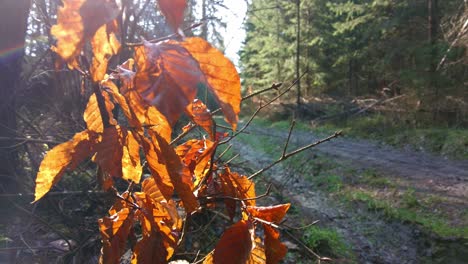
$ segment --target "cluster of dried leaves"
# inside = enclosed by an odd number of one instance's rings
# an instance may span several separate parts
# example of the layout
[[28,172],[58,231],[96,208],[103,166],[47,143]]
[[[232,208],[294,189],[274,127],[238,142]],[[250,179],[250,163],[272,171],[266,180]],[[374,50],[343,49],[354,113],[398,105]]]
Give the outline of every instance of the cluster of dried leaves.
[[[57,44],[52,48],[70,68],[78,70],[93,82],[94,92],[90,98],[83,116],[87,129],[74,135],[70,141],[58,145],[48,152],[41,164],[36,180],[35,201],[41,199],[63,175],[68,170],[73,170],[84,160],[90,158],[99,166],[98,178],[103,188],[115,193],[116,201],[109,211],[109,215],[99,220],[99,226],[102,237],[102,248],[101,263],[119,263],[121,256],[128,250],[126,241],[131,241],[132,263],[166,263],[172,256],[183,238],[184,224],[187,218],[205,208],[224,208],[231,219],[238,219],[237,223],[227,228],[214,249],[205,259],[203,263],[277,263],[286,255],[286,248],[279,240],[277,225],[286,214],[290,204],[267,207],[257,207],[254,183],[246,177],[231,171],[229,167],[215,163],[215,152],[224,135],[216,132],[212,114],[202,101],[196,99],[197,87],[205,86],[213,93],[228,123],[236,130],[241,101],[239,76],[234,66],[222,53],[201,38],[182,38],[154,43],[146,41],[134,48],[134,56],[108,74],[108,62],[111,57],[119,54],[118,25],[116,18],[121,12],[113,0],[64,0],[64,5],[58,10],[58,23],[52,27],[52,33],[57,39]],[[183,113],[187,114],[195,124],[205,130],[209,139],[190,139],[179,145],[171,144],[172,128]],[[186,4],[185,0],[158,0],[159,7],[173,29],[179,33]],[[83,50],[90,42],[94,58],[89,68],[84,70],[80,60]],[[114,178],[120,178],[129,182],[129,189],[121,194],[114,187]],[[257,237],[254,231],[257,225],[263,225],[264,238]],[[122,121],[112,113],[117,106],[126,118]],[[152,176],[142,180],[142,170],[148,170]]]

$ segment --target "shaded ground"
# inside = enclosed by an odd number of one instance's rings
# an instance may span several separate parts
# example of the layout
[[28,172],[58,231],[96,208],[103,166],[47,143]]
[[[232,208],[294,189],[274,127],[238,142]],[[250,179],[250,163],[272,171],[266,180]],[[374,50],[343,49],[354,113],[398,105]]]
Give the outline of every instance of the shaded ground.
[[[409,223],[400,219],[391,219],[381,210],[369,211],[369,204],[357,203],[340,203],[339,195],[371,192],[371,197],[398,204],[407,197],[408,190],[415,201],[411,212],[427,213],[423,207],[434,212],[448,222],[449,227],[466,228],[468,201],[468,161],[451,161],[443,158],[409,150],[400,150],[368,141],[345,138],[340,138],[323,144],[304,154],[300,163],[295,163],[301,167],[308,166],[319,155],[340,164],[341,169],[333,173],[344,173],[343,170],[353,171],[346,174],[344,187],[348,190],[332,194],[319,190],[307,178],[314,177],[313,172],[292,168],[285,163],[273,168],[262,176],[262,180],[274,182],[284,197],[290,197],[291,201],[302,209],[298,219],[308,219],[307,224],[317,218],[323,224],[337,229],[351,247],[358,263],[424,263],[430,261],[438,263],[463,263],[467,256],[466,240],[452,235],[443,237],[433,234],[415,223]],[[287,131],[252,125],[249,129],[250,137],[255,137],[259,144],[249,144],[244,140],[234,142],[234,147],[242,156],[244,162],[250,162],[249,166],[260,168],[266,166],[279,156],[287,136]],[[307,131],[294,132],[290,149],[317,141],[320,137]],[[363,171],[374,170],[385,183],[373,186],[361,180]],[[261,149],[259,145],[277,145],[276,151]],[[430,199],[435,200],[426,206],[423,202]],[[338,262],[348,263],[342,257]],[[298,170],[305,174],[297,176]]]

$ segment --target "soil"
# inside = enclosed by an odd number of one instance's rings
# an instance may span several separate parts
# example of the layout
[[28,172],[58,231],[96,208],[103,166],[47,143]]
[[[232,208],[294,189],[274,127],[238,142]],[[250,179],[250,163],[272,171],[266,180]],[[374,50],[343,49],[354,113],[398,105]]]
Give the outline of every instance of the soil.
[[[466,263],[468,252],[466,241],[452,238],[441,238],[421,230],[418,226],[411,224],[385,218],[381,212],[369,211],[366,206],[357,204],[351,206],[340,203],[336,199],[313,187],[310,182],[294,174],[294,170],[281,163],[262,175],[262,179],[283,187],[278,189],[281,194],[301,209],[300,218],[309,222],[320,220],[321,224],[336,229],[351,247],[358,263]],[[315,147],[310,155],[325,155],[337,162],[358,170],[371,169],[398,184],[398,189],[412,188],[418,193],[436,194],[443,198],[445,208],[452,208],[452,212],[466,212],[468,205],[468,161],[455,161],[442,157],[406,149],[398,149],[370,141],[341,137]],[[237,140],[232,140],[233,146],[236,152],[241,153],[244,162],[249,162],[249,166],[259,169],[271,163],[276,157],[270,157],[265,153]],[[271,142],[284,145],[289,132],[254,125],[247,128],[251,136],[267,136]],[[289,149],[309,144],[320,139],[319,135],[305,131],[293,132]],[[334,262],[348,263],[348,260],[340,259]]]

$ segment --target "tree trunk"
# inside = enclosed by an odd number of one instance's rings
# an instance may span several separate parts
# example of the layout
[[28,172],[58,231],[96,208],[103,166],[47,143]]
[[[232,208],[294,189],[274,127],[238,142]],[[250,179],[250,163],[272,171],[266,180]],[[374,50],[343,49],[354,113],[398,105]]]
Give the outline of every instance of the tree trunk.
[[[30,0],[3,0],[0,4],[0,39],[0,137],[15,137],[16,131],[15,98],[21,72],[21,64],[24,53],[25,37],[30,5]],[[0,141],[0,183],[2,186],[0,192],[15,192],[19,190],[20,179],[17,179],[16,172],[18,163],[17,150],[13,147],[14,143],[7,141]]]
[[299,79],[300,77],[300,32],[301,28],[300,24],[300,4],[301,4],[300,0],[296,0],[296,15],[297,23],[296,44],[296,69],[295,69],[297,84],[297,107],[299,110],[301,103],[301,83]]
[[202,0],[202,18],[204,21],[204,22],[201,27],[201,37],[206,40],[208,40],[208,28],[207,11],[207,0]]
[[438,114],[439,110],[439,99],[440,95],[439,86],[437,83],[437,51],[436,42],[438,35],[438,26],[439,22],[438,15],[438,0],[427,0],[428,14],[428,40],[430,47],[429,70],[429,84],[430,88],[434,91],[434,97],[433,104],[435,109],[433,109],[433,120],[437,119]]

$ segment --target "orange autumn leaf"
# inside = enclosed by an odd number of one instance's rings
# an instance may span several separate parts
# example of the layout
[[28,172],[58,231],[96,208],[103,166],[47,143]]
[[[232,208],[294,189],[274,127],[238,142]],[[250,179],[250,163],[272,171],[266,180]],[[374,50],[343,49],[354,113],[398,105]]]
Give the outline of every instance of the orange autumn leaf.
[[126,242],[131,229],[133,225],[133,214],[129,208],[124,208],[109,217],[105,217],[98,220],[103,245],[100,259],[98,263],[107,264],[116,264],[120,263],[120,259],[125,251],[126,247]]
[[268,222],[276,223],[280,223],[286,214],[286,213],[290,207],[290,203],[286,204],[283,204],[274,206],[262,207],[257,207],[253,206],[247,207],[247,212],[248,212],[254,217],[256,217],[264,220]]
[[213,256],[213,263],[218,264],[218,263],[229,264],[242,264],[246,263],[249,258],[254,245],[253,236],[253,225],[249,222],[241,220],[229,228],[224,232],[215,248]]
[[[255,238],[255,245],[253,249],[250,254],[249,259],[244,263],[249,264],[265,264],[267,260],[266,259],[264,246],[261,244],[261,240],[259,238]],[[213,258],[214,252],[215,251],[211,251],[205,258],[203,262],[203,264],[213,264],[214,262]]]
[[109,173],[113,177],[122,178],[122,164],[123,146],[126,136],[127,132],[125,129],[118,126],[111,126],[113,127],[106,128],[102,134],[102,138],[101,142],[97,145],[97,152],[93,159],[103,170],[105,172]]
[[119,126],[111,126],[113,127],[106,128],[102,134],[102,139],[96,148],[97,151],[95,156],[93,157],[93,161],[100,165],[103,171],[109,174],[113,177],[126,179],[134,182],[139,183],[141,177],[142,169],[139,152],[140,147],[138,142],[135,138],[134,133]]
[[177,146],[176,151],[177,154],[181,159],[183,163],[188,169],[189,172],[193,174],[194,178],[193,184],[195,188],[205,176],[205,172],[209,169],[210,165],[211,157],[215,150],[217,145],[213,141],[207,140],[199,140],[193,139],[188,141],[181,145]]
[[[101,133],[103,132],[104,128],[100,111],[96,97],[96,94],[92,94],[90,97],[84,113],[83,118],[86,123],[87,128],[89,130]],[[108,96],[103,96],[104,98],[106,109],[109,116],[109,123],[112,125],[116,125],[116,121],[113,117],[112,110],[114,109],[114,105]],[[106,95],[105,93],[102,95]]]
[[255,240],[255,246],[251,253],[249,260],[248,259],[247,264],[263,264],[268,263],[267,260],[267,258],[265,254],[265,249],[263,244],[262,246],[261,240],[257,237]]
[[143,192],[150,196],[154,201],[159,202],[163,201],[165,199],[158,187],[153,177],[149,177],[142,182],[142,192]]
[[265,224],[262,226],[264,227],[265,235],[265,245],[266,263],[269,264],[274,264],[278,263],[285,257],[287,252],[287,248],[284,244],[280,242],[279,237],[279,231],[270,226]]
[[167,264],[167,259],[171,257],[173,253],[169,253],[167,246],[164,242],[164,236],[159,232],[155,231],[148,236],[145,236],[140,240],[137,243],[134,249],[131,261],[132,264]]
[[215,123],[213,119],[210,111],[207,107],[201,100],[197,99],[195,99],[192,103],[192,104],[187,107],[187,110],[188,114],[195,123],[206,131],[210,137],[211,140],[215,140]]
[[57,45],[52,47],[52,50],[59,54],[66,63],[72,68],[79,68],[77,58],[80,54],[85,42],[92,37],[101,26],[110,22],[116,18],[119,13],[119,9],[115,2],[110,0],[63,0],[63,7],[59,7],[57,18],[57,24],[52,26],[51,30],[51,34],[57,38]]
[[93,81],[97,82],[101,81],[104,77],[106,73],[109,60],[112,56],[117,54],[120,48],[120,44],[117,38],[115,33],[118,32],[117,23],[118,22],[115,20],[107,24],[101,26],[96,32],[93,37],[91,41],[93,52],[93,58],[91,67],[90,71],[92,76]]
[[158,143],[147,139],[148,138],[142,138],[142,144],[148,166],[150,170],[155,183],[166,200],[171,199],[174,191],[174,187],[171,181],[171,177],[169,175],[170,172],[167,167],[164,163],[164,160],[159,159],[160,154],[159,147]]
[[[176,220],[172,218],[173,216],[162,203],[155,202],[147,193],[137,192],[134,195],[136,202],[141,209],[138,213],[138,218],[141,224],[143,239],[139,241],[141,247],[138,247],[138,242],[132,259],[132,263],[160,263],[160,261],[165,261],[163,263],[171,257],[174,252],[178,238],[175,234],[181,230],[175,229],[171,229],[170,226],[175,227],[176,223],[179,219],[177,214]],[[159,242],[154,241],[151,243],[147,244],[148,239],[153,239],[154,237],[158,238]],[[154,247],[155,242],[159,246],[156,248]]]
[[155,106],[167,119],[170,124],[174,125],[183,111],[195,98],[198,86],[207,84],[206,80],[197,62],[184,47],[180,46],[178,42],[172,41],[161,42],[155,44],[145,41],[143,44],[135,49],[135,58],[137,70],[135,78],[135,88],[148,103]]
[[178,31],[179,28],[183,22],[184,16],[184,12],[187,5],[186,0],[158,0],[159,9],[160,9],[163,14],[166,18],[167,21],[174,31]]
[[179,157],[174,150],[165,139],[160,136],[159,134],[149,131],[153,142],[157,143],[156,153],[160,163],[165,165],[172,183],[177,193],[181,199],[185,208],[188,213],[195,211],[199,206],[198,201],[192,191],[191,187],[193,183],[187,181],[182,175],[183,166]]
[[60,144],[56,146],[46,154],[40,165],[36,180],[35,194],[35,198],[34,202],[43,197],[52,187],[55,184],[59,181],[66,170],[73,170],[84,160],[94,154],[99,138],[98,134],[90,130],[86,130],[76,134],[70,141]]
[[138,183],[140,182],[142,173],[142,168],[140,160],[140,146],[138,142],[135,138],[133,131],[128,131],[125,142],[123,146],[122,161],[122,178],[128,180]]
[[[234,172],[231,172],[229,168],[226,168],[222,174],[220,174],[220,179],[226,196],[229,196],[237,198],[244,199],[252,198],[256,197],[255,190],[255,186],[254,182],[250,180],[246,177],[238,174]],[[244,201],[247,206],[255,206],[256,203],[254,199]]]
[[240,111],[241,95],[241,85],[239,75],[233,63],[228,59],[217,49],[213,47],[207,42],[201,38],[195,37],[187,38],[180,44],[186,48],[199,64],[202,71],[206,77],[209,84],[208,87],[214,95],[224,114],[227,121],[235,131],[238,120],[238,115]]
[[175,202],[172,200],[166,201],[162,194],[157,186],[153,177],[149,177],[142,182],[142,192],[146,194],[151,198],[154,203],[158,203],[162,205],[171,217],[173,228],[178,229],[182,228],[182,220],[179,215],[177,209]]
[[134,112],[130,107],[126,99],[119,91],[118,87],[109,79],[106,79],[101,82],[101,86],[105,89],[120,106],[130,125],[134,128],[139,128],[143,125],[141,123]]
[[154,106],[152,106],[145,102],[141,96],[136,90],[133,89],[128,91],[124,95],[132,110],[135,115],[139,120],[140,123],[145,125],[149,129],[161,135],[165,140],[170,141],[172,130],[171,126],[165,116]]

